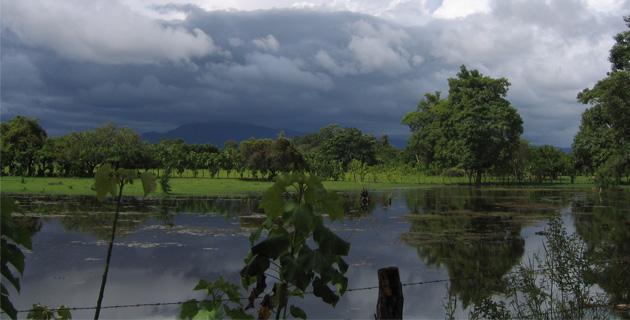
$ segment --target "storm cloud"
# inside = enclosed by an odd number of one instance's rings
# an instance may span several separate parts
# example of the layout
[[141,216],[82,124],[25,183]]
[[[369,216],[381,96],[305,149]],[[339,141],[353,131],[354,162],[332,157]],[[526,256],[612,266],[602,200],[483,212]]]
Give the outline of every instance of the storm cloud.
[[494,77],[507,77],[512,84],[508,97],[524,119],[525,137],[535,143],[568,146],[578,128],[580,114],[586,108],[575,101],[576,93],[605,76],[609,66],[607,58],[613,35],[623,29],[622,10],[630,8],[630,1],[593,2],[576,0],[480,1],[473,6],[457,5],[457,1],[393,1],[387,5],[380,1],[327,3],[278,1],[274,7],[257,7],[255,2],[242,1],[238,11],[208,6],[201,1],[153,1],[151,5],[134,1],[20,1],[2,2],[2,118],[21,114],[37,117],[52,135],[93,127],[110,121],[142,131],[166,130],[187,122],[212,121],[238,121],[310,132],[329,122],[355,126],[376,134],[405,135],[409,130],[400,124],[400,119],[415,106],[424,93],[437,90],[447,92],[446,78],[455,75],[461,63]]

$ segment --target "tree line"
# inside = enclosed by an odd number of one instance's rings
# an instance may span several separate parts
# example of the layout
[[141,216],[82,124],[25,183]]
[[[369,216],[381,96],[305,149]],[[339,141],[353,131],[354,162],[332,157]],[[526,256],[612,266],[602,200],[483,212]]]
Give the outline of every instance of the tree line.
[[[20,116],[16,117],[1,124],[2,147],[0,157],[3,175],[34,176],[92,177],[99,164],[109,163],[115,168],[146,170],[156,170],[158,174],[181,175],[188,171],[195,177],[217,177],[221,171],[229,177],[264,179],[272,179],[282,172],[309,172],[329,180],[351,179],[357,181],[365,181],[368,174],[375,172],[404,175],[410,171],[433,175],[459,176],[466,174],[456,166],[450,166],[428,161],[427,154],[414,143],[415,134],[407,147],[401,150],[391,145],[387,136],[375,137],[356,128],[346,128],[335,125],[326,126],[314,133],[290,139],[281,134],[275,139],[250,139],[240,142],[226,141],[222,150],[210,144],[188,144],[180,139],[163,140],[158,143],[143,141],[139,134],[128,128],[107,124],[96,129],[70,133],[59,137],[49,137],[36,119]],[[520,139],[513,158],[509,158],[509,170],[502,167],[492,167],[491,174],[509,181],[552,181],[563,175],[569,175],[572,161],[569,155],[552,146],[535,147]]]
[[[481,184],[484,178],[493,177],[506,182],[537,182],[554,181],[562,176],[591,175],[602,186],[621,183],[623,177],[630,177],[630,31],[623,31],[615,37],[616,43],[610,51],[611,72],[594,86],[579,93],[576,99],[591,106],[583,113],[579,131],[574,139],[570,155],[551,145],[534,146],[522,138],[523,122],[517,111],[506,98],[510,83],[506,78],[491,78],[462,65],[456,76],[448,79],[448,97],[436,92],[425,94],[415,110],[404,116],[402,123],[410,127],[411,134],[407,146],[400,150],[391,145],[386,135],[377,138],[358,129],[331,125],[322,128],[317,132],[290,139],[281,134],[275,139],[249,139],[241,142],[227,141],[222,149],[209,144],[188,144],[181,140],[166,140],[153,144],[144,141],[131,129],[108,124],[93,130],[74,132],[58,137],[49,137],[36,119],[18,116],[1,124],[0,166],[2,174],[25,176],[93,176],[96,166],[108,162],[115,168],[163,170],[181,175],[187,170],[197,175],[216,177],[221,170],[242,178],[247,171],[253,178],[270,179],[283,172],[308,171],[325,179],[338,180],[350,174],[353,179],[363,181],[369,171],[392,172],[392,168],[411,168],[426,175],[467,176],[470,183]],[[630,16],[623,18],[630,29]]]

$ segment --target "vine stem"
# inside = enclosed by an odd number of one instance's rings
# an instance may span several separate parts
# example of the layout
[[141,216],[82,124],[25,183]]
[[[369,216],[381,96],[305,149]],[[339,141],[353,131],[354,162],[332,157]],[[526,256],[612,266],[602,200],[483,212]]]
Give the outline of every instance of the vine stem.
[[117,226],[117,220],[118,220],[121,203],[124,183],[124,180],[121,179],[117,201],[116,209],[113,224],[112,231],[108,247],[105,269],[103,274],[97,302],[94,320],[98,320],[99,319],[102,301],[107,280],[108,271],[109,269],[112,252]]

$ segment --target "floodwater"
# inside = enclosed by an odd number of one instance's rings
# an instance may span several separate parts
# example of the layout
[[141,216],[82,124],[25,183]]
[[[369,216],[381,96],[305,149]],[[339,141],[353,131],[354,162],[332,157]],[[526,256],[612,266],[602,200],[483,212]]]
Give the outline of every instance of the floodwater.
[[[444,318],[444,306],[448,290],[459,300],[459,316],[466,317],[467,311],[461,309],[500,292],[503,277],[520,263],[541,250],[544,238],[541,232],[552,215],[561,215],[564,226],[569,233],[577,233],[591,251],[604,250],[621,262],[610,264],[597,279],[597,285],[614,301],[627,301],[630,296],[630,195],[629,190],[600,194],[588,189],[541,189],[437,187],[371,193],[369,209],[359,210],[359,194],[343,194],[347,213],[343,221],[330,224],[331,228],[351,244],[348,262],[348,288],[363,288],[377,285],[377,269],[397,265],[403,284],[448,279],[454,280],[404,286],[404,318]],[[155,303],[168,303],[203,297],[192,289],[200,279],[213,280],[221,276],[238,284],[240,270],[249,248],[248,236],[261,220],[252,215],[258,212],[258,199],[213,198],[207,199],[149,200],[128,198],[121,216],[103,302],[103,306]],[[99,203],[92,197],[17,197],[21,210],[28,217],[19,219],[32,228],[33,249],[27,255],[21,293],[11,292],[11,299],[18,310],[29,309],[34,302],[52,306],[90,307],[95,305],[104,265],[111,225],[113,203]],[[302,307],[310,318],[372,318],[376,306],[378,289],[348,291],[334,308],[309,295],[304,298],[291,298],[290,303]],[[103,309],[100,318],[177,318],[180,305],[165,305]],[[93,310],[74,310],[73,318],[93,318]]]

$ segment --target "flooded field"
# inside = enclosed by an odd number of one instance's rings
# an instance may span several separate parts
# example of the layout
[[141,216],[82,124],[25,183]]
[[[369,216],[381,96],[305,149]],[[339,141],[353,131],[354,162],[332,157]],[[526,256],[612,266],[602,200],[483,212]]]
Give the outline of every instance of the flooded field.
[[[351,245],[347,277],[349,290],[334,308],[308,295],[301,301],[295,301],[312,318],[373,318],[378,292],[377,269],[388,266],[399,266],[405,297],[404,315],[408,318],[444,318],[444,304],[449,293],[458,300],[457,314],[465,317],[469,308],[485,298],[500,295],[505,285],[503,278],[522,262],[543,250],[544,230],[550,217],[559,214],[566,230],[579,236],[592,254],[604,254],[612,260],[591,279],[613,302],[627,302],[630,297],[630,198],[628,190],[601,194],[585,189],[477,189],[458,187],[440,187],[372,193],[367,209],[359,209],[359,194],[344,194],[346,218],[329,226]],[[239,272],[249,249],[248,235],[260,224],[259,199],[202,198],[169,200],[128,198],[121,216],[104,299],[103,306],[162,303],[176,303],[167,305],[111,308],[102,310],[103,318],[175,318],[179,312],[178,302],[201,297],[193,289],[199,279],[214,279],[220,276],[239,284]],[[11,292],[12,301],[19,310],[29,309],[34,302],[52,306],[90,307],[95,305],[104,265],[113,212],[113,203],[99,203],[92,197],[55,197],[21,196],[16,198],[25,217],[19,219],[32,230],[33,250],[27,253],[21,293]],[[94,310],[74,310],[73,318],[91,318]]]

